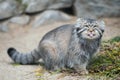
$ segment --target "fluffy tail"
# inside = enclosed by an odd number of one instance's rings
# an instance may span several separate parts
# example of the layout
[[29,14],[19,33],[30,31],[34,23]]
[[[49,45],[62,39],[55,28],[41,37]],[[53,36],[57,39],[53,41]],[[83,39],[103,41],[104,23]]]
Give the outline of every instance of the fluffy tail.
[[22,64],[30,64],[34,63],[40,59],[40,55],[38,51],[36,50],[34,50],[27,54],[19,53],[16,49],[12,48],[9,48],[7,52],[8,54],[14,62]]

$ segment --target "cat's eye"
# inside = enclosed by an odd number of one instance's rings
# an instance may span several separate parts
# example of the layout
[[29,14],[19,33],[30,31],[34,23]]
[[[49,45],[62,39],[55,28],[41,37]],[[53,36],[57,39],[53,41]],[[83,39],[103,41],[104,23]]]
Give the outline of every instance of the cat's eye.
[[89,26],[90,25],[85,25],[83,26],[88,28]]
[[85,25],[85,27],[89,27],[89,25]]
[[99,27],[96,25],[94,25],[94,27]]

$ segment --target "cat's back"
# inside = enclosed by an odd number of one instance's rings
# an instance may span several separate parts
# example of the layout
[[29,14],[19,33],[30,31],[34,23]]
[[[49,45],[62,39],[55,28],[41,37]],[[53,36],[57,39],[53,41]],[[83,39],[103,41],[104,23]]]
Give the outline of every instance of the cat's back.
[[43,43],[46,47],[46,45],[51,44],[53,46],[58,46],[59,48],[60,49],[64,51],[66,51],[68,47],[70,39],[72,34],[72,30],[74,26],[70,24],[66,24],[68,25],[64,25],[57,28],[51,31],[46,34],[45,35],[40,42],[40,47],[42,45],[43,47]]
[[70,38],[71,36],[72,28],[75,27],[71,24],[66,24],[68,25],[64,25],[52,30],[45,34],[41,41],[42,42],[44,40],[59,41],[62,40],[66,40]]

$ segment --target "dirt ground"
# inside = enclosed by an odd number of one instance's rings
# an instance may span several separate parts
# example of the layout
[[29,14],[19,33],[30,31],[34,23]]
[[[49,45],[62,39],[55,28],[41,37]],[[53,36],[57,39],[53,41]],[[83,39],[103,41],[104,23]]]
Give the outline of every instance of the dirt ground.
[[[76,18],[74,18],[70,21],[66,22],[61,22],[47,25],[41,26],[37,28],[32,28],[31,25],[22,26],[15,24],[8,24],[12,27],[10,27],[10,31],[6,33],[2,32],[0,32],[0,80],[40,80],[42,79],[37,79],[39,78],[35,76],[34,70],[35,70],[41,66],[39,65],[19,65],[13,64],[12,60],[9,58],[6,52],[9,47],[14,47],[19,51],[26,53],[32,50],[37,47],[40,40],[44,34],[53,29],[60,26],[61,25],[75,23]],[[102,19],[104,20],[106,24],[106,29],[103,38],[103,40],[107,40],[116,36],[120,36],[120,18],[106,18]],[[57,75],[50,76],[52,75],[46,76],[49,73],[46,72],[44,76],[45,77],[46,77],[45,80],[77,80],[85,80],[84,77],[76,76],[75,77],[73,76],[70,77],[66,76],[63,77],[58,79],[58,77],[60,74],[56,76]]]

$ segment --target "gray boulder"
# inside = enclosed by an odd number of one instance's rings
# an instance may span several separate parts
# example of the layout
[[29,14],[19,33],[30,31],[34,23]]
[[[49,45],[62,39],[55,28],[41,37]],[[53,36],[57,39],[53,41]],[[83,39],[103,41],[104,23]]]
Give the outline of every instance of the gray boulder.
[[76,0],[75,5],[74,3],[75,10],[75,14],[76,12],[77,17],[95,17],[93,18],[98,17],[115,16],[120,16],[120,0],[92,0],[94,1],[88,0]]
[[33,13],[41,11],[48,9],[57,9],[69,7],[72,5],[73,0],[23,0],[22,3],[23,4],[27,5],[27,7],[25,11],[25,12],[29,13]]
[[[57,9],[70,7],[72,6],[74,0],[49,0],[49,4],[48,9]],[[52,1],[52,2],[51,3],[51,1]]]
[[37,16],[36,17],[33,23],[33,27],[38,27],[42,25],[49,24],[55,22],[62,21],[66,21],[71,19],[71,17],[64,13],[56,10],[49,10],[45,11]]
[[8,32],[9,29],[8,24],[9,23],[3,22],[5,23],[0,23],[0,31],[3,32]]
[[18,9],[18,3],[14,0],[2,0],[4,1],[1,0],[0,3],[0,20],[3,19],[8,18],[18,13],[19,12]]
[[25,25],[29,23],[30,19],[30,17],[26,15],[22,15],[24,16],[17,16],[10,19],[10,22],[13,23],[20,24],[21,25]]

